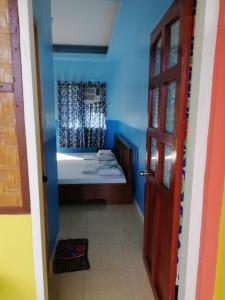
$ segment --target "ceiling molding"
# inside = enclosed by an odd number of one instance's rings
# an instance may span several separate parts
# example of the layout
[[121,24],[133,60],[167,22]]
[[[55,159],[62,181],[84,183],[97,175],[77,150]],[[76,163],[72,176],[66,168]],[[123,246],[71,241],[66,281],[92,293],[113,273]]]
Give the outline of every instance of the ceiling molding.
[[53,47],[53,52],[56,53],[74,53],[93,54],[107,54],[108,50],[108,46],[101,46],[83,45],[70,45],[54,44]]

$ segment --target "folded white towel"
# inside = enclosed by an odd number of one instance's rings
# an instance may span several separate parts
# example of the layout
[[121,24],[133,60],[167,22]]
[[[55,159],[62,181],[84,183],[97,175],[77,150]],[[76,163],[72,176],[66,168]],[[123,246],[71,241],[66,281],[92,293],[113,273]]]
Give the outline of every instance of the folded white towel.
[[97,155],[97,160],[102,161],[111,161],[115,160],[115,159],[114,155],[102,154],[98,156]]
[[122,173],[120,169],[116,167],[115,168],[103,169],[99,169],[98,171],[98,175],[104,176],[108,176],[121,175]]
[[104,154],[112,155],[112,151],[109,149],[100,149],[99,151],[98,149],[97,156]]
[[99,161],[99,169],[108,169],[118,167],[118,162],[115,160],[111,161]]
[[91,166],[87,165],[83,167],[82,172],[84,174],[89,174],[94,175],[92,174],[97,174],[98,170],[99,169],[95,166]]
[[88,154],[84,155],[83,159],[86,160],[96,160],[96,154]]

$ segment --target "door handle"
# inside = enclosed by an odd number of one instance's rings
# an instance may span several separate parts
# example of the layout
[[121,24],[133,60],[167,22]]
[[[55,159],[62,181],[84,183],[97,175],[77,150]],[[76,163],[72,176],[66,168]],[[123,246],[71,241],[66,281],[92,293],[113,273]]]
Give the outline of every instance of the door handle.
[[145,176],[146,177],[151,175],[151,173],[146,171],[141,171],[140,174],[140,176]]

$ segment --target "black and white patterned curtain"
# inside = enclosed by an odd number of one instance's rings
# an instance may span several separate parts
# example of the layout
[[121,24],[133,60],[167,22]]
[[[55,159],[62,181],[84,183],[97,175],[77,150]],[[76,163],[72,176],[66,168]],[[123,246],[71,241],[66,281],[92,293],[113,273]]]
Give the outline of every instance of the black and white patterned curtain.
[[[97,148],[101,148],[104,146],[104,142],[106,129],[106,112],[105,91],[106,83],[92,83],[90,82],[86,83],[82,82],[78,83],[70,81],[58,81],[58,148],[68,148],[72,147],[77,148],[86,148],[90,147]],[[91,103],[84,100],[84,87],[95,87],[101,89],[101,97],[100,101]]]

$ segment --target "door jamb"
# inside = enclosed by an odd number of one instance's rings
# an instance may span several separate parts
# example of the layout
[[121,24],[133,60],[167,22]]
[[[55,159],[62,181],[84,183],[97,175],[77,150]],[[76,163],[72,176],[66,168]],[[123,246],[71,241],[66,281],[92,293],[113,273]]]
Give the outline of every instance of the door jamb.
[[37,300],[48,299],[48,285],[46,260],[45,231],[44,211],[43,202],[43,193],[42,172],[41,155],[40,132],[38,110],[38,102],[36,70],[33,24],[33,18],[32,1],[28,0],[17,0],[18,4],[18,9],[20,28],[20,37],[21,59],[23,84],[24,106],[25,126],[27,145],[28,169],[31,207],[32,227],[32,238],[34,268],[36,288],[36,296]]
[[45,175],[46,168],[45,167],[44,145],[44,136],[42,122],[43,121],[42,116],[42,107],[41,86],[40,68],[39,51],[39,45],[38,28],[38,24],[34,17],[34,38],[35,54],[36,72],[37,86],[38,106],[39,124],[40,132],[41,154],[42,171],[43,193],[43,202],[45,222],[45,235],[46,257],[47,271],[49,275],[50,269],[49,261],[48,248],[48,219],[46,191],[45,183],[44,183],[43,179],[44,177],[48,178]]
[[184,194],[184,208],[182,236],[181,244],[180,271],[180,279],[178,295],[178,300],[184,300],[195,299],[196,295],[197,276],[199,259],[200,236],[202,213],[204,178],[206,159],[207,143],[211,102],[212,80],[214,65],[214,58],[217,29],[219,6],[219,0],[198,0],[195,21],[195,40],[193,62],[193,71],[191,93],[189,125],[188,123],[186,175]]

